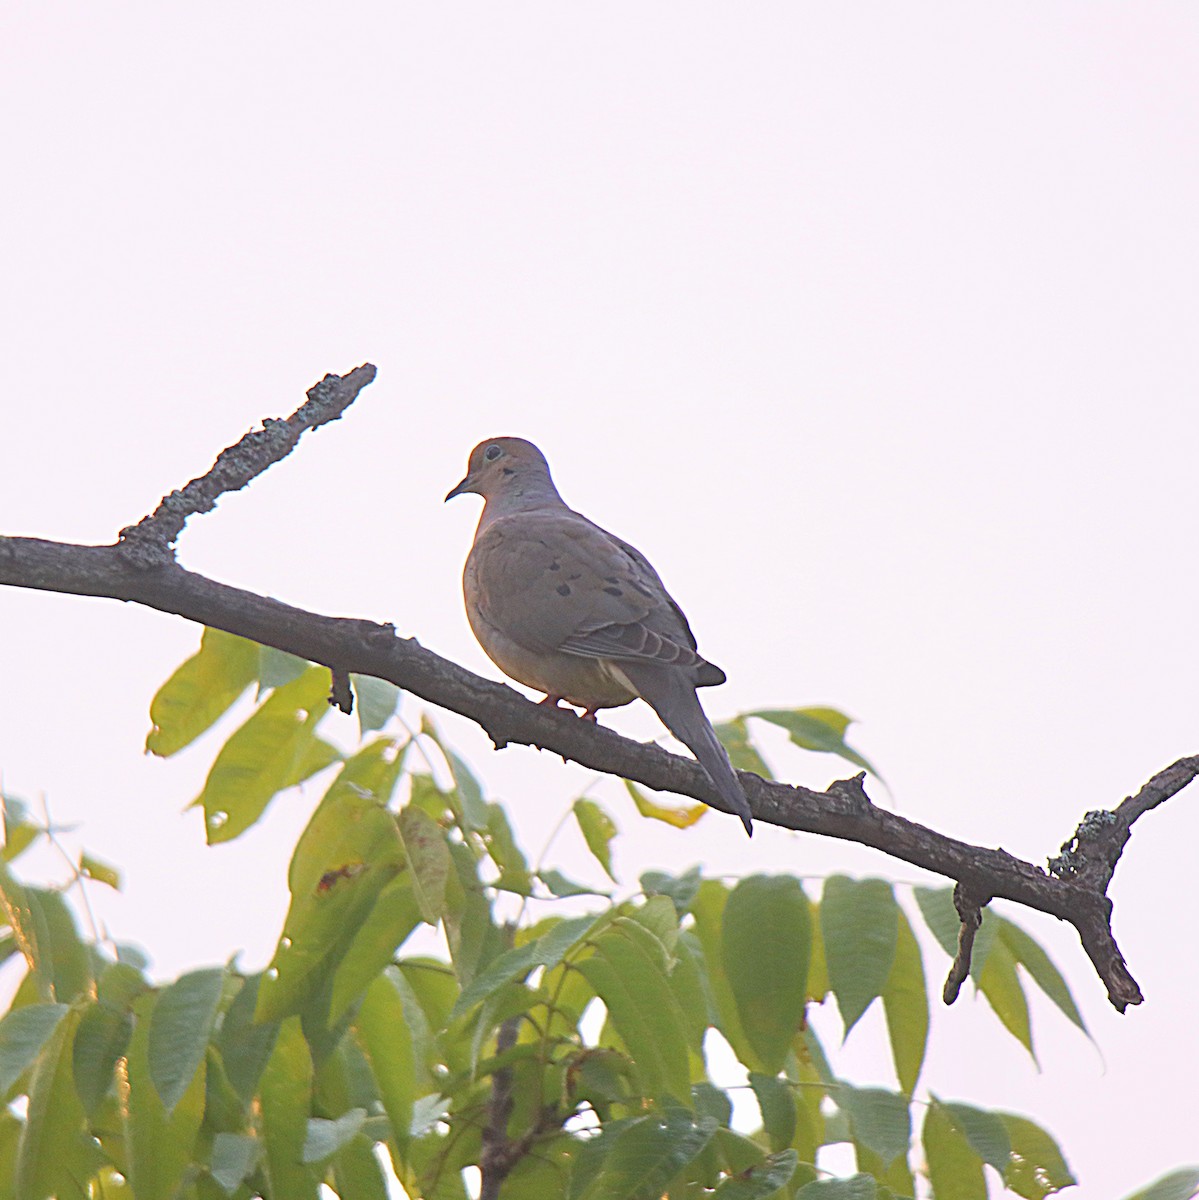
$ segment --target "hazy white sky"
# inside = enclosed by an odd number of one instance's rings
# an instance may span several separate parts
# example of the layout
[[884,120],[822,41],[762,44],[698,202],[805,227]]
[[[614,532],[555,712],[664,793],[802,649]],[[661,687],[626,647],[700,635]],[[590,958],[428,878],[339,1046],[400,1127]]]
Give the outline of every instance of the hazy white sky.
[[[0,443],[0,531],[105,542],[262,417],[290,411],[319,376],[374,360],[381,375],[345,418],[184,534],[185,565],[314,610],[389,619],[437,651],[493,677],[462,616],[458,577],[476,516],[472,500],[440,506],[480,437],[518,432],[542,445],[565,498],[649,553],[730,683],[703,696],[716,720],[751,707],[833,702],[861,720],[852,740],[885,771],[902,812],[962,838],[1043,862],[1087,809],[1112,805],[1173,759],[1196,750],[1196,379],[1199,373],[1199,9],[1190,4],[614,4],[38,5],[0,11],[1,152],[0,333],[6,375]],[[7,791],[48,800],[75,840],[126,868],[126,894],[97,900],[114,934],[144,944],[164,975],[244,949],[246,967],[264,964],[282,922],[286,855],[315,798],[289,799],[241,843],[208,851],[192,798],[217,742],[167,764],[141,757],[149,695],[198,639],[184,622],[129,606],[11,591],[0,593],[0,762]],[[1106,1061],[1046,1005],[1033,1001],[1042,1074],[1005,1043],[981,999],[936,1014],[928,1083],[941,1095],[1030,1114],[1060,1138],[1088,1200],[1108,1200],[1199,1154],[1194,1122],[1198,801],[1187,792],[1139,824],[1114,885],[1117,937],[1148,1001],[1121,1019],[1109,1007],[1070,930],[1018,913],[1065,969]],[[913,882],[920,874],[862,849],[764,829],[749,844],[715,814],[688,834],[642,824],[613,789],[625,877],[647,867],[878,873]],[[447,716],[442,722],[535,847],[587,777],[529,749],[493,754],[481,733]],[[866,1020],[845,1051],[849,1078],[890,1083],[879,1027]],[[843,773],[833,760],[777,749],[778,772],[813,787]],[[658,736],[653,714],[631,708],[607,719],[634,736]],[[590,872],[580,846],[563,838],[564,866]]]

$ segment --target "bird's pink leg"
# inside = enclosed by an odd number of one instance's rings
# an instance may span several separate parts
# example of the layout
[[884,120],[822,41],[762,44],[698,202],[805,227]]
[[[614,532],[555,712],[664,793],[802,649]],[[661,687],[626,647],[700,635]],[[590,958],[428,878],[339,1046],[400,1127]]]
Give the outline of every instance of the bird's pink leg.
[[580,719],[594,723],[598,723],[597,718],[597,713],[598,709],[592,708],[582,713]]

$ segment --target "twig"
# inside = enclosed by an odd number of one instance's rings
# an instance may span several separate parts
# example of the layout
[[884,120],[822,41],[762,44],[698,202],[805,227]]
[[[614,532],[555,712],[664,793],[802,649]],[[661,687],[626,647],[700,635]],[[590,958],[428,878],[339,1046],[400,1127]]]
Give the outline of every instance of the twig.
[[954,891],[954,903],[960,919],[958,949],[943,990],[943,1002],[948,1005],[954,1003],[970,970],[972,951],[977,931],[982,921],[982,908],[989,902],[989,898],[973,896],[959,881]]
[[249,432],[238,441],[221,452],[208,472],[162,498],[154,512],[120,531],[118,541],[124,558],[133,565],[151,569],[173,561],[173,546],[190,515],[211,511],[223,494],[241,489],[276,462],[289,455],[305,431],[337,419],[375,377],[376,367],[365,363],[344,377],[329,375],[309,389],[306,401],[287,419],[267,418],[262,429]]
[[328,703],[347,715],[353,714],[353,695],[349,673],[334,665],[331,669],[331,690]]

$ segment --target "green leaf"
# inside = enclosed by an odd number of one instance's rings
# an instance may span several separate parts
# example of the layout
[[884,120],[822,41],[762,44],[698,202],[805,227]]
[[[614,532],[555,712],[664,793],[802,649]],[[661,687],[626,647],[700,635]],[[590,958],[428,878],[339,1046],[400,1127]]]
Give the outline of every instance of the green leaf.
[[704,1074],[703,1047],[711,1019],[710,1006],[702,948],[693,931],[688,931],[677,934],[674,949],[675,962],[669,977],[672,989],[685,1016],[684,1032],[695,1066],[693,1077]]
[[118,961],[109,964],[103,969],[97,982],[97,997],[100,1002],[119,1010],[128,1010],[136,998],[148,990],[150,986],[138,968],[127,962]]
[[[817,1180],[807,1184],[796,1193],[796,1200],[874,1200],[878,1195],[878,1185],[874,1178],[866,1174],[856,1174],[850,1178]],[[941,1197],[938,1193],[937,1200],[952,1200],[952,1197]]]
[[953,902],[953,888],[931,888],[918,886],[912,890],[925,922],[944,952],[952,958],[957,954],[960,919]]
[[360,736],[364,738],[369,733],[383,728],[396,711],[401,694],[400,688],[390,681],[367,675],[351,674],[350,679],[356,699],[356,709],[360,730]]
[[430,925],[436,926],[445,912],[445,891],[451,868],[450,853],[443,832],[433,819],[420,809],[404,806],[399,815],[399,833],[411,873],[413,890],[423,918]]
[[673,903],[667,896],[648,896],[645,903],[638,906],[624,906],[622,914],[648,929],[661,944],[663,952],[663,965],[667,970],[671,969],[679,934],[679,916]]
[[1020,927],[1005,918],[996,915],[999,939],[1003,942],[1017,963],[1026,969],[1034,981],[1067,1018],[1089,1037],[1090,1033],[1076,1005],[1066,982],[1041,945]]
[[44,831],[39,824],[29,818],[26,804],[20,799],[0,792],[0,805],[3,809],[4,847],[0,854],[0,860],[7,863],[13,861],[31,845]]
[[421,916],[410,878],[401,874],[384,886],[368,916],[358,927],[349,947],[335,971],[330,1010],[330,1018],[336,1020],[392,959],[396,951],[421,922]]
[[80,1181],[88,1179],[101,1162],[95,1143],[86,1138],[84,1113],[76,1092],[71,1070],[73,1041],[80,1013],[74,1011],[58,1024],[39,1054],[30,1082],[28,1111],[17,1149],[13,1194],[16,1200],[43,1200],[47,1197],[83,1197]]
[[[846,1180],[818,1180],[805,1184],[796,1194],[796,1200],[875,1200],[875,1196],[879,1195],[879,1185],[871,1175],[852,1175]],[[947,1193],[945,1200],[957,1200],[957,1196]]]
[[899,909],[895,960],[882,994],[882,998],[894,1064],[900,1088],[910,1096],[914,1093],[923,1065],[928,1041],[929,1013],[927,986],[919,947],[906,914]]
[[808,707],[788,710],[758,710],[745,713],[742,717],[756,717],[787,730],[792,742],[801,748],[813,751],[833,753],[881,778],[880,774],[871,763],[845,743],[844,736],[853,719],[831,707]]
[[575,1105],[589,1105],[607,1119],[606,1106],[616,1103],[628,1103],[631,1094],[630,1081],[634,1068],[627,1056],[617,1051],[603,1048],[581,1050],[571,1056],[567,1075],[569,1096]]
[[876,878],[857,881],[836,874],[825,881],[820,907],[821,929],[830,984],[842,1016],[846,1036],[886,985],[895,960],[898,932],[898,909],[890,883]]
[[133,1020],[130,1014],[101,1003],[93,1003],[84,1010],[74,1039],[73,1056],[73,1074],[79,1098],[88,1115],[93,1116],[112,1087],[118,1060],[126,1053],[133,1030]]
[[154,1010],[162,999],[154,993],[145,993],[134,1005],[135,1024],[126,1059],[125,1142],[128,1158],[128,1176],[134,1196],[139,1200],[173,1200],[185,1172],[193,1157],[193,1150],[205,1106],[206,1069],[203,1060],[171,1113],[166,1112],[151,1076],[149,1062],[149,1043]]
[[742,1030],[766,1073],[776,1074],[781,1070],[793,1038],[803,1024],[811,941],[810,905],[797,879],[787,876],[752,875],[740,881],[729,895],[723,914],[721,944],[723,967],[733,992]]
[[927,1110],[923,1126],[922,1139],[928,1175],[934,1196],[939,1200],[986,1200],[988,1195],[982,1160],[950,1118],[942,1105],[934,1101]]
[[842,1083],[834,1095],[839,1107],[848,1114],[853,1140],[878,1156],[885,1171],[901,1154],[908,1150],[911,1137],[911,1125],[909,1103],[905,1097],[879,1088],[857,1088]]
[[792,1083],[778,1077],[750,1071],[748,1080],[757,1100],[762,1118],[763,1128],[773,1151],[778,1151],[791,1146],[796,1131],[797,1117],[796,1103]]
[[[1054,1140],[1045,1130],[1026,1118],[1014,1114],[998,1113],[1010,1140],[1010,1159],[1003,1176],[1006,1187],[1027,1200],[1041,1200],[1045,1197],[1077,1183]],[[1147,1195],[1142,1200],[1166,1200],[1166,1197]],[[1139,1200],[1135,1196],[1128,1200]]]
[[571,1169],[576,1158],[575,1151],[578,1144],[575,1138],[564,1134],[538,1138],[535,1151],[520,1157],[504,1182],[502,1192],[503,1200],[563,1200],[569,1193]]
[[441,748],[451,770],[461,807],[462,815],[466,826],[472,831],[483,831],[487,825],[487,808],[480,785],[464,761],[453,751],[442,745]]
[[806,990],[807,999],[811,1002],[822,1004],[829,993],[828,968],[819,916],[819,905],[814,902],[809,906],[812,915],[811,930],[811,946],[808,979]]
[[1036,1063],[1027,999],[1016,969],[1016,961],[1006,943],[996,940],[992,945],[976,981],[979,989],[986,998],[1004,1026],[1025,1047]]
[[209,968],[186,973],[162,992],[151,1017],[148,1041],[148,1069],[164,1108],[169,1115],[193,1081],[202,1063],[214,1023],[224,984],[225,972],[223,968]]
[[264,692],[286,685],[299,677],[312,665],[309,660],[271,646],[258,645],[258,684],[257,697],[260,699]]
[[50,1003],[29,1005],[8,1012],[0,1022],[0,1095],[6,1095],[11,1087],[32,1064],[69,1009],[67,1005]]
[[555,921],[544,934],[525,944],[506,951],[493,960],[460,994],[446,1022],[451,1023],[467,1013],[477,1004],[514,980],[523,979],[536,967],[551,969],[559,964],[567,952],[580,941],[596,922],[595,917],[585,916]]
[[334,1185],[339,1200],[388,1200],[389,1190],[370,1138],[364,1131],[349,1142],[333,1161]]
[[731,1129],[717,1128],[714,1143],[723,1169],[733,1176],[743,1176],[753,1169],[761,1166],[766,1161],[766,1155],[761,1145],[756,1141]]
[[361,1037],[395,1138],[402,1144],[407,1138],[412,1121],[417,1072],[413,1039],[397,982],[402,979],[394,968],[375,979],[367,990],[356,1019],[356,1026]]
[[302,1151],[302,1162],[307,1163],[316,1163],[328,1158],[351,1140],[361,1129],[366,1119],[366,1110],[354,1107],[335,1120],[312,1118],[307,1121],[306,1135]]
[[696,1118],[686,1109],[670,1108],[661,1113],[638,1118],[623,1128],[615,1138],[594,1181],[584,1194],[586,1200],[643,1200],[661,1195],[677,1175],[704,1150],[717,1128],[717,1123],[710,1118]]
[[664,971],[666,952],[660,941],[640,923],[622,916],[588,942],[592,954],[574,963],[606,1005],[610,1022],[630,1052],[644,1083],[647,1095],[685,1101],[690,1097],[689,1057],[685,1033],[685,1017]]
[[714,731],[728,754],[734,769],[748,771],[768,780],[773,778],[768,766],[756,748],[749,739],[747,723],[744,716],[740,716],[731,721],[714,725]]
[[118,869],[84,852],[80,858],[80,871],[83,876],[105,884],[118,891],[121,889],[121,877]]
[[265,1143],[270,1196],[278,1200],[318,1200],[317,1174],[300,1160],[307,1135],[307,1121],[311,1106],[312,1062],[297,1016],[283,1022],[273,1051],[261,1078],[262,1137]]
[[445,759],[454,781],[454,790],[444,796],[450,805],[456,820],[463,832],[477,832],[485,829],[487,822],[487,810],[480,785],[464,761],[445,744],[433,723],[426,714],[422,714],[420,731],[435,744]]
[[193,804],[204,809],[207,840],[211,844],[232,840],[256,823],[275,794],[297,784],[333,761],[336,751],[316,739],[316,728],[328,712],[328,670],[315,666],[295,680],[275,690],[228,740],[218,753],[201,792]]
[[393,741],[379,738],[348,760],[322,799],[298,843],[288,873],[292,897],[282,937],[268,973],[259,989],[257,1020],[277,1019],[297,1012],[326,985],[370,915],[383,890],[399,873],[405,857],[395,818],[386,807],[401,766]]
[[573,811],[587,846],[598,861],[608,876],[616,882],[612,869],[610,843],[619,831],[607,811],[596,802],[586,798],[578,798],[573,805]]
[[146,741],[146,751],[161,757],[171,756],[192,742],[226,712],[256,677],[258,672],[258,647],[254,643],[219,630],[209,628],[204,630],[199,651],[179,667],[159,690],[150,704],[151,730]]
[[439,1122],[443,1120],[451,1107],[451,1100],[438,1095],[429,1095],[419,1099],[414,1105],[413,1120],[410,1136],[416,1138],[423,1136]]
[[527,896],[532,893],[532,879],[526,858],[516,841],[505,811],[501,805],[492,803],[487,806],[488,813],[486,839],[489,854],[501,873],[495,887]]
[[223,1018],[216,1042],[228,1081],[243,1104],[248,1104],[256,1093],[262,1073],[271,1056],[279,1030],[278,1022],[255,1022],[254,1017],[262,977],[261,973],[246,977]]
[[723,1127],[727,1127],[731,1123],[733,1108],[727,1092],[706,1081],[694,1084],[691,1090],[693,1107],[700,1116],[711,1116]]
[[1190,1200],[1199,1193],[1199,1167],[1187,1167],[1167,1174],[1145,1188],[1126,1198],[1126,1200]]
[[661,871],[646,871],[640,876],[639,883],[646,896],[664,895],[670,898],[677,913],[680,917],[688,912],[698,893],[702,879],[699,866],[693,866],[681,875],[673,876]]
[[1011,1145],[1007,1129],[1000,1115],[957,1102],[945,1102],[933,1098],[981,1159],[1002,1173],[1008,1165]]
[[572,881],[555,869],[543,869],[536,875],[550,892],[555,896],[560,898],[587,895],[606,896],[610,894]]
[[481,968],[500,953],[508,941],[494,922],[490,897],[478,874],[478,863],[472,849],[464,843],[456,842],[450,848],[455,869],[447,883],[447,910],[443,924],[455,973],[461,986],[468,985]]
[[[683,829],[691,827],[709,812],[708,805],[701,803],[684,807],[657,804],[629,780],[624,780],[625,786],[640,814],[645,817],[663,822],[675,828]],[[612,832],[616,832],[614,826]]]
[[263,1148],[262,1139],[244,1134],[220,1132],[214,1136],[210,1165],[211,1175],[227,1194],[231,1195],[255,1168]]
[[52,999],[62,1002],[71,1000],[89,990],[92,985],[92,959],[88,948],[80,939],[73,915],[60,892],[26,886],[24,895],[33,933],[33,955],[39,974],[51,984]]
[[759,1164],[752,1165],[741,1172],[722,1181],[715,1191],[713,1200],[763,1200],[767,1197],[772,1197],[794,1177],[799,1158],[795,1150],[787,1149],[768,1156]]
[[729,893],[723,882],[708,879],[702,881],[691,906],[695,933],[701,945],[709,990],[715,1011],[716,1025],[741,1063],[755,1069],[761,1065],[743,1029],[730,979],[724,968],[723,943],[723,917]]

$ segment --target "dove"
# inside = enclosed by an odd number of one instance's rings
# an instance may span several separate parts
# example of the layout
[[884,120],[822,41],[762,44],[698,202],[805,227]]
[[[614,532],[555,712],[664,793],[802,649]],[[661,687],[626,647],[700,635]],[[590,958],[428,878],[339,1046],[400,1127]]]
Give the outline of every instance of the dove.
[[685,616],[643,553],[566,505],[553,483],[546,458],[533,443],[518,437],[497,437],[479,443],[470,454],[466,476],[446,495],[446,501],[465,493],[479,494],[485,502],[462,578],[469,625],[486,654],[506,675],[546,695],[541,703],[557,708],[562,700],[583,710],[583,719],[595,720],[598,710],[623,706],[640,697],[654,710],[670,732],[693,752],[719,795],[752,836],[751,812],[741,784],[699,701],[696,688],[724,684],[725,672],[698,654],[697,643]]

